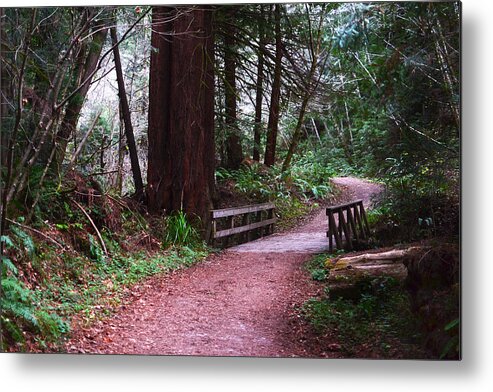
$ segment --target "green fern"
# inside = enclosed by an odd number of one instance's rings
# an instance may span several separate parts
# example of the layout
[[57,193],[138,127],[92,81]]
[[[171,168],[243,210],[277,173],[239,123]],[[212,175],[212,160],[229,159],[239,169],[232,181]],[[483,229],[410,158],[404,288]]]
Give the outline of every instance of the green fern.
[[24,286],[22,282],[21,282],[15,277],[10,276],[1,280],[1,284],[4,296],[1,300],[17,301],[24,302],[29,302],[31,299],[31,293],[29,289]]
[[[1,255],[0,262],[2,296],[0,298],[0,332],[5,339],[5,342],[14,342],[22,347],[25,343],[24,331],[28,330],[35,333],[39,338],[42,346],[45,340],[50,341],[57,341],[60,337],[68,332],[69,328],[68,324],[57,315],[42,311],[36,310],[33,292],[18,279],[18,269],[10,259],[6,255]],[[27,253],[30,257],[34,256],[36,251],[34,243],[31,237],[21,229],[13,226],[12,231],[16,239],[22,243]],[[0,240],[4,243],[7,248],[14,248],[18,249],[13,241],[7,236],[2,236]],[[7,347],[0,347],[1,350]]]
[[24,231],[18,227],[14,226],[11,226],[11,230],[15,235],[18,239],[22,241],[23,245],[26,250],[29,257],[33,257],[35,255],[36,249],[34,242],[31,236]]
[[93,260],[100,263],[104,261],[105,257],[101,248],[95,238],[90,234],[88,234],[90,245],[90,255]]
[[11,337],[13,341],[21,343],[24,342],[24,337],[22,333],[22,331],[16,323],[12,320],[2,315],[1,317],[0,315],[0,321],[3,328],[2,332],[4,336],[9,336]]
[[19,302],[15,302],[5,301],[0,301],[0,306],[2,310],[2,318],[9,318],[7,319],[13,318],[18,319],[21,321],[30,323],[33,327],[39,327],[39,324],[37,318],[29,307]]
[[40,331],[42,336],[46,337],[48,340],[55,341],[65,334],[69,332],[70,330],[69,324],[57,315],[56,314],[48,313],[45,311],[40,311],[36,313],[36,317],[38,321]]
[[16,275],[18,274],[18,270],[16,266],[14,265],[10,259],[5,256],[2,255],[1,258],[2,267],[1,271],[9,271],[13,274]]
[[3,296],[0,300],[0,307],[3,317],[15,317],[28,322],[35,326],[39,325],[31,307],[32,301],[32,296],[30,290],[23,285],[17,278],[11,276],[1,280],[1,284],[3,292]]
[[15,246],[11,239],[7,236],[6,235],[2,235],[1,237],[0,235],[0,242],[6,243],[5,244],[8,249],[9,248],[15,248]]

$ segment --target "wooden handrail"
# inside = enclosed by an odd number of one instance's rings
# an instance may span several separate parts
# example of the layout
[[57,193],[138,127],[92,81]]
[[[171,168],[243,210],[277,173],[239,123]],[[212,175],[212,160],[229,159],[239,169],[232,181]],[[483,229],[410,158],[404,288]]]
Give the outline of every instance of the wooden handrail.
[[326,208],[326,215],[328,215],[330,210],[343,209],[352,206],[355,204],[363,203],[363,200],[361,199],[355,201],[347,203],[334,206],[330,206]]
[[256,229],[265,226],[270,225],[275,223],[276,219],[274,218],[258,222],[252,223],[248,225],[217,231],[214,238],[219,238],[248,231]]
[[234,207],[216,210],[212,210],[212,218],[218,218],[232,216],[247,213],[255,212],[263,210],[274,209],[275,207],[274,203],[262,203],[264,204],[251,205],[239,207]]
[[328,226],[327,237],[329,237],[329,251],[333,252],[333,239],[337,248],[341,249],[345,248],[349,250],[353,250],[355,246],[358,246],[369,238],[370,232],[368,221],[362,200],[357,200],[352,202],[326,208],[326,214],[328,217]]
[[[213,210],[211,211],[212,221],[212,234],[210,238],[213,241],[222,238],[226,238],[226,245],[230,242],[228,237],[238,234],[245,233],[244,240],[249,241],[255,237],[256,238],[273,233],[276,218],[274,213],[275,207],[275,203],[265,203],[261,204],[251,205]],[[241,221],[241,225],[235,225],[235,218],[242,216]],[[226,222],[220,223],[221,219],[226,219]],[[218,229],[218,225],[223,227]]]

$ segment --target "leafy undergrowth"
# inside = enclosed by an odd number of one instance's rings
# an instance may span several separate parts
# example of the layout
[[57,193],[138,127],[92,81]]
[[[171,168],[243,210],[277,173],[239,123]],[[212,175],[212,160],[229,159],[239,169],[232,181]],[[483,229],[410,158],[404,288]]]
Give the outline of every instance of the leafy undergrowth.
[[[33,352],[58,350],[69,335],[72,318],[77,315],[87,325],[96,319],[110,315],[128,293],[133,285],[149,277],[190,266],[206,257],[210,251],[204,246],[175,245],[163,250],[151,250],[141,247],[131,251],[122,250],[117,242],[106,241],[112,248],[110,256],[105,256],[97,242],[91,242],[89,256],[75,251],[62,251],[41,241],[36,241],[26,232],[22,231],[32,244],[29,252],[19,241],[17,236],[12,235],[13,240],[5,238],[10,246],[9,252],[14,263],[4,257],[4,265],[10,264],[10,269],[5,268],[2,283],[4,295],[2,299],[2,322],[5,351],[24,351]],[[15,262],[21,268],[14,267]]]
[[[364,274],[355,281],[350,283],[357,286],[357,298],[346,298],[338,296],[331,296],[330,286],[325,283],[325,294],[319,298],[312,298],[303,304],[300,310],[301,314],[312,326],[316,334],[330,342],[337,341],[336,345],[344,356],[350,358],[429,358],[430,354],[421,347],[422,337],[421,329],[416,317],[411,310],[410,298],[402,282],[391,276],[373,276]],[[336,255],[319,255],[308,262],[306,266],[314,279],[322,282],[327,282],[331,271],[324,266],[327,259]],[[339,276],[340,280],[346,280],[347,276]]]
[[[87,188],[79,194],[94,194],[94,198],[78,199],[63,193],[55,193],[49,204],[49,212],[40,209],[34,220],[28,224],[21,216],[11,223],[8,234],[1,238],[4,250],[1,261],[1,281],[2,293],[0,297],[1,347],[3,351],[39,352],[48,351],[59,351],[69,336],[73,319],[85,326],[97,319],[109,316],[131,291],[133,285],[152,276],[190,266],[206,257],[211,251],[200,239],[197,230],[189,224],[186,215],[180,211],[168,217],[153,217],[144,214],[129,201],[114,198],[99,191],[79,176],[74,189]],[[82,210],[90,217],[90,221]]]
[[280,166],[269,167],[253,161],[244,163],[238,170],[231,171],[221,168],[216,171],[216,178],[219,190],[219,208],[230,207],[272,201],[276,206],[276,215],[278,219],[276,226],[278,230],[286,229],[294,226],[300,219],[319,207],[319,203],[333,197],[334,191],[329,179],[334,176],[334,172],[325,166],[311,162],[301,161],[293,166],[289,172],[282,172]]

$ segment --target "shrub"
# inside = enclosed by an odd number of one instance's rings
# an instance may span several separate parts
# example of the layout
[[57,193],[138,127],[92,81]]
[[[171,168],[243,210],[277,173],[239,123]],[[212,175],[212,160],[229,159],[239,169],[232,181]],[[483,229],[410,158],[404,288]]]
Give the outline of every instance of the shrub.
[[408,175],[397,179],[387,178],[387,193],[385,198],[377,204],[377,208],[368,217],[375,227],[377,236],[384,242],[391,242],[397,239],[408,241],[439,236],[450,236],[457,237],[459,233],[459,202],[458,187],[455,178],[425,178]]

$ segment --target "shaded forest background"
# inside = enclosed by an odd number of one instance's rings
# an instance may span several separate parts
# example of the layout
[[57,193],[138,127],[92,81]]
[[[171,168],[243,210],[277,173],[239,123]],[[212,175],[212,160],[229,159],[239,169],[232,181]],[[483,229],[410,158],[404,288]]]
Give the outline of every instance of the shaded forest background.
[[354,175],[386,183],[386,194],[369,217],[380,246],[429,239],[457,242],[459,235],[460,97],[460,3],[446,3],[343,3],[184,7],[10,8],[1,10],[1,158],[2,334],[4,347],[49,347],[70,329],[66,320],[76,312],[86,312],[88,319],[98,317],[95,301],[140,279],[205,257],[211,208],[274,200],[282,226],[290,224],[332,196],[331,176]]

